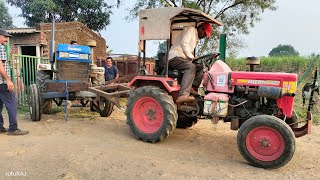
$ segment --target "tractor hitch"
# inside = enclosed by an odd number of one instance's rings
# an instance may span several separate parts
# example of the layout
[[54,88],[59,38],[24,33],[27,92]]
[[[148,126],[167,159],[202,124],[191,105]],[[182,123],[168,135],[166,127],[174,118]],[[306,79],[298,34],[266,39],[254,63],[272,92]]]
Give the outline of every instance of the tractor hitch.
[[[309,110],[307,113],[306,122],[306,124],[304,126],[300,127],[291,127],[294,133],[295,137],[298,137],[296,138],[303,136],[307,134],[311,134],[312,120],[312,114]],[[299,123],[298,121],[297,123]]]

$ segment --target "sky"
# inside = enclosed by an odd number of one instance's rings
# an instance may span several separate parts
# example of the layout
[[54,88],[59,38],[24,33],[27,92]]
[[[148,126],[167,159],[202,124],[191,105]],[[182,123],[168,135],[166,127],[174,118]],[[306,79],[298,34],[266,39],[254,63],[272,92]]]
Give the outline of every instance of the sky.
[[245,56],[267,56],[272,49],[280,44],[287,44],[291,45],[302,55],[306,56],[312,53],[320,54],[320,13],[319,9],[320,5],[320,0],[278,0],[277,3],[278,9],[275,11],[267,11],[262,15],[262,19],[251,31],[250,35],[245,37],[247,48],[242,49],[240,55]]
[[[251,28],[250,34],[242,37],[245,41],[246,47],[240,50],[238,55],[239,57],[256,56],[268,56],[268,54],[272,49],[280,44],[285,44],[292,45],[301,55],[306,56],[312,53],[320,54],[320,11],[318,10],[320,6],[320,0],[277,0],[276,6],[279,8],[275,11],[265,11],[261,16],[261,21],[255,24],[255,27]],[[125,54],[137,54],[138,48],[138,20],[128,21],[124,19],[128,14],[127,7],[131,6],[133,1],[127,1],[118,9],[114,9],[113,13],[111,16],[111,24],[104,30],[100,32],[102,37],[106,39],[108,45],[112,53]],[[23,27],[24,20],[18,16],[21,12],[20,10],[13,7],[9,7],[9,11],[13,17],[14,23],[17,27]],[[148,57],[156,55],[157,49],[158,47],[157,42],[151,42],[147,44],[147,52],[146,54]]]

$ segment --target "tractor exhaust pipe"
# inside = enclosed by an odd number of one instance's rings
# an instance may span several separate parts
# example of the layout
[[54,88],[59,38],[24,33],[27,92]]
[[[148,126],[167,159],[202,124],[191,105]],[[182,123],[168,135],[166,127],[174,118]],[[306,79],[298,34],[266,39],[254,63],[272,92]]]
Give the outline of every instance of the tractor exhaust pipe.
[[282,97],[282,89],[278,87],[263,86],[259,86],[261,87],[258,87],[257,91],[257,95],[263,97],[265,97],[271,99],[276,99]]

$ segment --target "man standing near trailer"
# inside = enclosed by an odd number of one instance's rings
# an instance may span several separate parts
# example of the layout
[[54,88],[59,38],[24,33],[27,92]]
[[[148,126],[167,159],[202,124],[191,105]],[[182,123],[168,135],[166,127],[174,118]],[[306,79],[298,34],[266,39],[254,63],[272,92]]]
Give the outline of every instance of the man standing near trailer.
[[119,78],[119,72],[118,68],[114,65],[113,66],[113,61],[112,57],[107,57],[106,62],[104,66],[105,70],[105,81],[108,81]]
[[[18,129],[17,120],[17,100],[14,91],[14,85],[11,80],[10,75],[10,69],[9,62],[7,62],[7,56],[4,45],[8,42],[8,37],[12,36],[8,34],[4,29],[0,29],[0,133],[3,133],[8,132],[8,135],[24,135],[29,133],[29,131],[26,131]],[[3,106],[4,105],[5,105],[8,112],[9,120],[9,129],[4,128],[3,125],[4,123],[2,114]]]
[[193,59],[195,58],[193,53],[197,44],[198,44],[199,40],[206,37],[210,37],[212,28],[209,23],[202,23],[196,28],[192,26],[186,27],[178,36],[175,40],[169,52],[169,68],[181,71],[185,71],[184,72],[179,93],[179,96],[176,101],[177,103],[190,102],[194,101],[196,99],[192,96],[189,95],[198,93],[192,89],[192,85],[197,89],[200,85],[203,77],[203,73],[201,69],[197,69],[195,64],[192,63]]

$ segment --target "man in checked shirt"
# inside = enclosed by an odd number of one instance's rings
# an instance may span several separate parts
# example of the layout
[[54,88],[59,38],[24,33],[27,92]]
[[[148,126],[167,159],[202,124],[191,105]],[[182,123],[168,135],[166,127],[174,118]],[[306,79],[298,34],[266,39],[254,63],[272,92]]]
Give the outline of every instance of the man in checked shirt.
[[[4,45],[8,42],[8,37],[12,36],[8,34],[5,30],[0,28],[0,134],[3,133],[8,132],[8,135],[24,135],[29,133],[29,131],[26,131],[18,129],[17,120],[17,100],[14,91],[14,85],[11,80],[10,75],[10,68],[8,60],[7,62],[7,57],[5,47]],[[4,123],[2,114],[3,106],[4,105],[5,105],[8,112],[9,120],[9,129],[4,128],[3,125]]]

